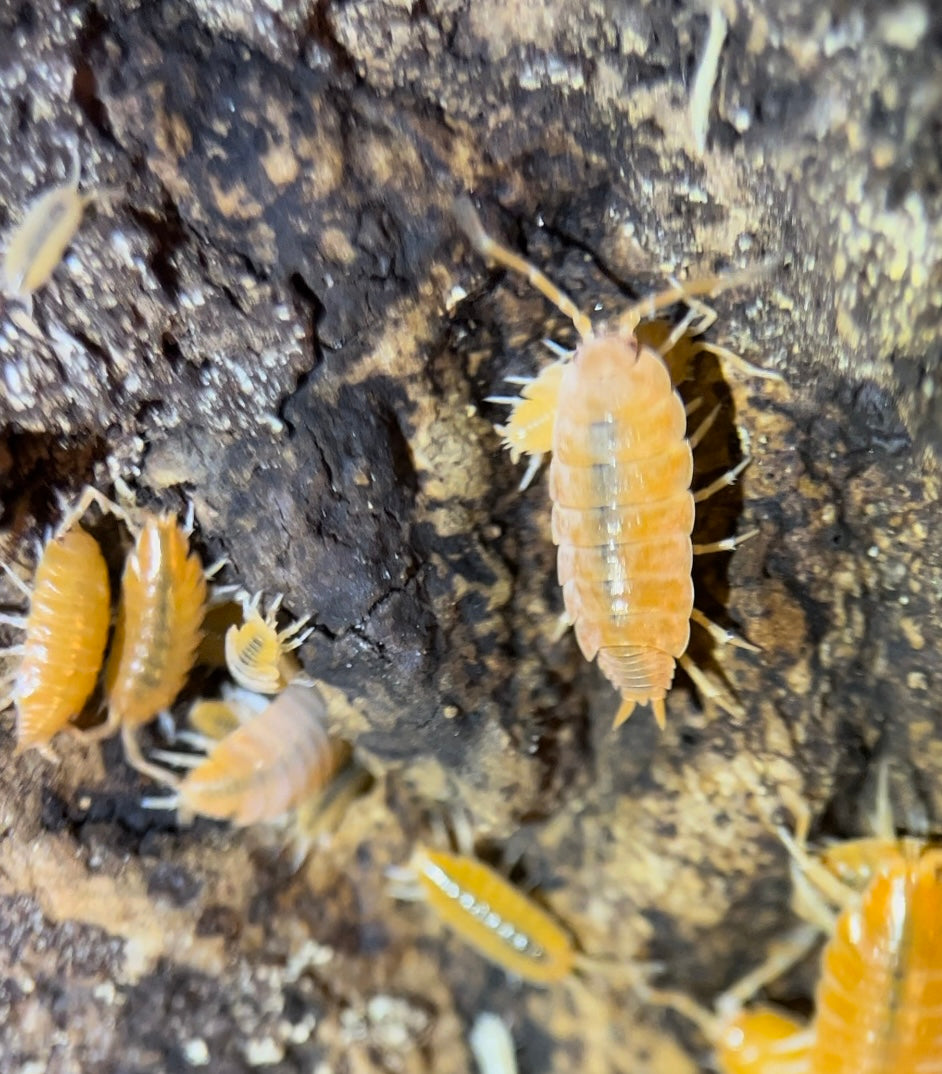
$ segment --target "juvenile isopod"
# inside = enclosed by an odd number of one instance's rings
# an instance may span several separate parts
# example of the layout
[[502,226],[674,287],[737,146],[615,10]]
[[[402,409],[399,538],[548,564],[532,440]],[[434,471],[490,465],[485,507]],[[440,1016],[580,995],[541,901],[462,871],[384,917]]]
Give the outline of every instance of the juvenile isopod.
[[147,513],[123,568],[117,622],[105,670],[105,697],[108,713],[105,723],[89,732],[90,737],[101,738],[121,728],[122,740],[128,764],[144,774],[160,779],[163,770],[146,762],[137,740],[137,730],[173,703],[192,669],[200,642],[207,597],[206,572],[197,554],[189,549],[189,528],[182,527],[173,513],[157,515]]
[[[148,807],[178,808],[184,816],[197,814],[246,826],[279,818],[323,790],[351,758],[349,745],[329,735],[324,722],[326,709],[322,695],[313,685],[290,685],[271,700],[261,698],[261,705],[241,693],[226,701],[237,727],[217,742],[205,739],[200,743],[208,752],[206,756],[156,750],[153,756],[162,761],[191,769],[181,781],[165,770],[156,777],[174,787],[172,796],[144,800]],[[222,730],[224,722],[216,710],[210,716],[203,712],[195,722],[205,730],[212,726]]]
[[[775,979],[808,950],[808,935],[799,933],[728,994],[715,1017],[688,1000],[669,993],[651,993],[649,998],[675,1006],[699,1023],[715,1048],[721,1074],[937,1074],[942,1068],[942,849],[921,839],[896,837],[891,826],[875,836],[834,845],[814,856],[804,848],[805,825],[799,824],[799,838],[780,832],[793,858],[797,909],[830,935],[822,952],[814,1015],[807,1027],[775,1008],[742,1009],[741,1004],[765,984]],[[881,774],[881,794],[886,789],[885,770]]]
[[2,265],[4,289],[31,310],[32,293],[46,284],[59,264],[80,226],[86,207],[100,195],[80,193],[79,186],[81,167],[77,145],[73,152],[72,171],[67,181],[44,192],[33,201],[22,220],[13,232],[7,244]]
[[[702,489],[691,492],[692,452],[718,413],[714,410],[688,438],[685,406],[673,387],[662,354],[636,339],[638,321],[660,309],[684,300],[692,309],[672,331],[661,348],[667,354],[701,314],[698,333],[715,320],[715,313],[690,297],[741,281],[716,278],[675,286],[630,307],[611,327],[595,332],[588,317],[540,271],[487,235],[469,200],[461,198],[456,205],[457,220],[475,249],[483,256],[522,275],[572,321],[582,340],[577,348],[546,367],[534,381],[525,381],[520,397],[495,398],[513,407],[502,434],[513,457],[532,455],[524,485],[534,473],[542,454],[552,451],[549,477],[553,539],[558,547],[558,574],[568,618],[585,659],[594,660],[622,696],[615,727],[628,718],[636,705],[650,703],[661,727],[665,720],[665,700],[678,662],[705,696],[734,712],[735,708],[686,655],[691,620],[706,628],[717,641],[753,648],[693,608],[692,556],[734,548],[752,533],[698,546],[691,542],[695,505],[731,484],[748,463],[746,459]],[[697,349],[739,360],[724,349],[701,342]],[[744,363],[753,374],[777,377]]]
[[293,653],[307,638],[313,629],[303,630],[309,618],[297,620],[280,630],[277,626],[277,616],[283,597],[278,595],[263,617],[259,610],[262,593],[258,593],[249,600],[247,594],[243,600],[243,622],[241,626],[233,625],[227,630],[225,638],[225,654],[227,666],[234,680],[246,689],[266,694],[273,694],[283,689],[301,674],[301,668]]
[[391,894],[400,899],[427,902],[439,918],[457,935],[482,956],[514,976],[541,986],[572,980],[574,972],[603,975],[637,987],[650,969],[642,963],[616,964],[584,954],[576,946],[569,933],[546,910],[467,849],[468,853],[437,850],[419,843],[406,866],[387,869]]
[[0,703],[0,711],[12,703],[16,711],[17,753],[32,748],[44,749],[51,739],[79,714],[93,692],[103,661],[110,620],[110,589],[107,569],[99,544],[77,521],[97,494],[90,490],[65,517],[42,549],[31,590],[4,564],[5,573],[30,602],[26,615],[0,614],[0,622],[25,631],[23,642],[2,651],[19,659],[16,669],[2,680],[2,686],[13,685],[7,697]]

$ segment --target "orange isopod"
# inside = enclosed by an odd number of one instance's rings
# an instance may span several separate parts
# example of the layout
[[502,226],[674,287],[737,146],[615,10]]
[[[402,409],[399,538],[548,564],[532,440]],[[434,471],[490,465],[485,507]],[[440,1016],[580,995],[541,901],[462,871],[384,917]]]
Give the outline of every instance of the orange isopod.
[[573,970],[577,954],[567,933],[549,914],[488,866],[472,857],[418,846],[413,854],[408,869],[414,876],[425,899],[443,921],[483,956],[518,977],[537,984],[550,984],[567,978]]
[[[513,378],[524,385],[520,396],[491,398],[513,408],[502,435],[513,456],[533,455],[524,486],[545,453],[552,451],[549,479],[553,539],[558,547],[558,574],[568,618],[585,659],[595,660],[622,696],[614,726],[626,721],[637,704],[651,703],[658,724],[665,725],[665,698],[679,662],[705,696],[732,707],[686,655],[691,619],[709,630],[716,640],[752,648],[693,608],[692,555],[732,549],[750,534],[701,546],[691,542],[695,505],[733,482],[749,460],[745,460],[700,491],[691,492],[692,451],[716,416],[716,409],[687,439],[686,412],[659,351],[640,343],[634,333],[641,318],[682,300],[692,307],[687,317],[672,331],[662,349],[667,353],[691,327],[696,312],[704,316],[696,331],[703,331],[716,315],[689,296],[731,286],[739,280],[715,278],[673,288],[629,308],[611,328],[596,333],[588,317],[540,271],[488,236],[468,199],[460,199],[455,207],[459,224],[479,254],[521,274],[571,319],[582,340],[577,350],[546,367],[534,381]],[[700,343],[697,348],[742,361],[723,349]],[[753,374],[772,375],[748,366]]]
[[[566,930],[547,911],[472,854],[436,850],[420,844],[414,850],[407,866],[387,868],[391,895],[404,900],[428,902],[444,923],[481,955],[513,975],[535,984],[549,985],[566,980],[572,982],[573,972],[602,975],[637,988],[645,978],[650,967],[637,962],[613,963],[581,953]],[[468,833],[464,833],[463,843],[469,843]]]
[[[203,742],[210,749],[207,757],[158,750],[152,755],[171,764],[193,766],[180,782],[166,771],[157,778],[174,786],[174,793],[166,798],[144,799],[147,807],[177,808],[185,815],[199,814],[244,826],[277,819],[325,788],[336,774],[351,758],[350,746],[329,735],[325,726],[326,707],[321,693],[314,686],[290,685],[218,742]],[[232,712],[238,713],[242,705],[237,703]]]
[[23,644],[6,648],[5,653],[21,656],[17,669],[3,681],[5,686],[12,682],[10,694],[0,703],[0,711],[12,702],[16,710],[17,753],[30,748],[43,749],[82,709],[92,693],[102,665],[110,621],[110,591],[107,568],[98,542],[74,520],[85,511],[86,500],[69,513],[42,551],[31,590],[4,564],[7,575],[30,601],[27,615],[0,614],[0,622],[26,631]]
[[198,556],[189,549],[188,530],[180,525],[172,512],[159,515],[147,515],[125,564],[115,633],[105,671],[105,695],[108,707],[107,722],[90,733],[96,738],[106,736],[120,726],[127,761],[138,771],[159,779],[163,771],[147,762],[136,739],[136,730],[170,705],[180,691],[193,666],[201,637],[207,594],[206,574]]
[[[831,932],[824,948],[812,1022],[805,1028],[783,1012],[768,1008],[737,1010],[734,1003],[728,1017],[698,1014],[695,1005],[666,999],[700,1023],[716,1048],[717,1065],[723,1074],[937,1074],[942,1068],[942,849],[915,838],[897,838],[889,832],[832,846],[814,857],[786,832],[780,833],[793,856],[798,909]],[[789,958],[787,946],[751,975],[751,992],[772,980],[807,951],[807,940],[799,937]],[[742,998],[747,992],[742,982],[730,993]],[[664,1002],[666,992],[649,997]]]

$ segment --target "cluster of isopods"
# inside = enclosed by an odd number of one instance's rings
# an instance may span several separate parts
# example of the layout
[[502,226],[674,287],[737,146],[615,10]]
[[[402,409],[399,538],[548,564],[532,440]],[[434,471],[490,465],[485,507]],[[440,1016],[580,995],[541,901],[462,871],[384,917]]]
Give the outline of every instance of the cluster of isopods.
[[[342,772],[352,771],[350,746],[325,730],[326,705],[315,685],[304,677],[292,651],[304,640],[302,621],[277,629],[278,597],[264,616],[259,612],[260,596],[242,599],[243,623],[230,625],[225,637],[226,664],[237,685],[224,687],[221,700],[198,700],[189,711],[190,730],[177,736],[197,752],[156,751],[145,758],[138,740],[139,729],[172,706],[197,661],[210,594],[207,571],[189,546],[192,518],[182,525],[173,513],[136,512],[117,505],[89,487],[42,547],[31,588],[4,564],[5,573],[30,602],[25,614],[4,614],[0,621],[23,631],[23,642],[4,650],[19,660],[5,680],[10,692],[1,707],[15,706],[17,750],[38,749],[46,752],[54,736],[67,729],[87,740],[99,740],[120,730],[126,759],[133,768],[173,790],[168,797],[145,800],[147,805],[177,808],[183,816],[198,814],[244,825],[273,820],[315,799]],[[99,543],[79,522],[93,504],[120,517],[135,539],[125,561],[116,618],[109,648],[108,639],[112,616],[108,569]],[[92,697],[101,676],[105,720],[94,728],[80,730],[74,723]],[[190,770],[179,778],[166,764]]]
[[[24,642],[5,651],[20,658],[9,697],[16,707],[18,748],[43,747],[87,705],[104,663],[105,723],[82,734],[98,738],[120,728],[128,762],[173,790],[169,796],[147,802],[246,824],[272,819],[317,795],[349,760],[350,750],[323,729],[324,703],[291,654],[305,638],[300,622],[278,631],[276,602],[262,617],[258,598],[243,602],[244,623],[226,635],[226,661],[237,684],[218,701],[201,701],[190,710],[191,730],[180,736],[200,753],[159,751],[148,761],[141,752],[136,731],[175,701],[196,659],[208,593],[207,573],[188,546],[189,530],[172,515],[145,515],[139,525],[92,490],[63,520],[42,551],[32,589],[7,572],[31,603],[28,614],[0,616],[0,621],[25,631]],[[469,200],[456,203],[457,222],[481,256],[520,274],[570,318],[581,340],[574,353],[563,352],[515,397],[495,397],[512,408],[501,434],[513,457],[531,456],[525,486],[550,453],[549,483],[559,576],[568,620],[586,660],[595,660],[621,696],[615,726],[649,703],[659,724],[665,724],[665,698],[679,663],[705,697],[734,713],[739,709],[687,657],[691,621],[706,628],[717,641],[751,647],[693,608],[692,556],[732,549],[750,534],[699,546],[691,541],[695,506],[735,480],[748,459],[701,490],[691,491],[693,450],[717,415],[713,411],[687,436],[688,408],[674,389],[663,357],[686,335],[700,335],[716,316],[694,297],[742,283],[749,275],[678,284],[630,308],[601,332],[544,274],[487,234]],[[643,965],[616,966],[582,953],[554,918],[476,857],[467,837],[458,853],[419,845],[407,868],[392,870],[392,893],[426,900],[446,923],[482,954],[522,979],[545,985],[571,979],[575,972],[621,977],[649,1002],[672,1007],[694,1020],[711,1043],[722,1074],[939,1074],[942,1063],[942,852],[925,841],[897,837],[890,819],[871,838],[854,840],[815,854],[807,850],[807,818],[795,807],[798,832],[778,831],[793,859],[793,878],[802,911],[816,927],[799,930],[719,1001],[713,1014],[682,992],[653,987]],[[41,197],[8,247],[3,274],[23,296],[46,281],[78,226],[85,200],[77,191],[78,167],[70,183]],[[807,1026],[780,1010],[747,1005],[754,994],[807,952],[821,930],[827,933],[814,1017]],[[119,512],[136,537],[123,574],[116,626],[105,663],[111,613],[108,573],[98,544],[78,522],[92,502]],[[639,341],[639,321],[681,301],[690,309],[657,350]],[[770,377],[722,348],[700,341],[696,346]],[[493,1051],[506,1056],[510,1046],[494,1031]],[[183,779],[156,762],[192,769]],[[884,771],[880,796],[888,802]],[[510,1069],[513,1057],[493,1063]]]

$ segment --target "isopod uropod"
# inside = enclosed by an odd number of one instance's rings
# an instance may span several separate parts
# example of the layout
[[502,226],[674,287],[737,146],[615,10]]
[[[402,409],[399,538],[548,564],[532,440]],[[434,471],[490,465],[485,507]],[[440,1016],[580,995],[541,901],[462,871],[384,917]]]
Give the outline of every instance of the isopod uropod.
[[4,652],[21,657],[16,670],[4,678],[3,685],[13,684],[10,693],[0,704],[0,710],[12,702],[16,710],[17,753],[33,747],[41,749],[81,711],[93,691],[103,662],[110,620],[110,589],[106,565],[99,544],[77,521],[96,494],[91,491],[68,513],[42,549],[31,590],[4,564],[7,575],[30,601],[27,615],[0,614],[0,622],[22,629],[26,635],[21,645],[8,647]]
[[[204,738],[200,743],[208,752],[207,756],[155,750],[154,758],[191,769],[181,781],[169,772],[154,769],[157,779],[174,787],[171,797],[144,800],[148,807],[178,808],[185,815],[199,814],[245,826],[279,818],[325,788],[337,772],[351,759],[349,745],[329,735],[323,721],[327,711],[321,694],[314,686],[290,685],[273,699],[260,699],[260,704],[240,692],[231,711],[240,719],[237,727],[216,743]],[[215,711],[207,719],[197,716],[197,725],[207,729],[210,722],[220,727],[219,713]]]
[[[802,824],[797,840],[784,830],[780,833],[793,858],[798,910],[831,934],[821,956],[821,973],[815,996],[815,1013],[808,1028],[774,1008],[738,1009],[739,1003],[793,964],[810,947],[806,935],[798,934],[730,994],[736,1001],[715,1018],[684,999],[666,1001],[698,1021],[715,1045],[721,1074],[936,1074],[942,1067],[942,849],[916,838],[896,838],[891,825],[874,838],[851,840],[812,855],[805,851]],[[651,993],[650,997],[662,1002],[667,994]],[[885,793],[885,770],[881,774],[881,790]]]
[[44,192],[35,199],[8,241],[2,264],[2,274],[5,288],[29,307],[32,293],[47,283],[79,228],[86,207],[97,195],[80,193],[79,188],[81,169],[77,146],[74,151],[71,175],[67,181]]
[[[695,505],[735,481],[748,459],[695,493],[691,491],[692,451],[716,416],[715,409],[687,439],[685,405],[674,390],[662,354],[639,342],[635,334],[639,321],[659,309],[684,300],[692,309],[670,334],[662,350],[667,353],[690,328],[697,312],[703,316],[695,331],[703,331],[716,315],[690,296],[735,285],[739,278],[714,278],[676,286],[630,307],[611,327],[595,332],[588,317],[539,270],[489,237],[469,201],[461,198],[455,206],[458,222],[479,254],[520,274],[571,319],[582,340],[576,350],[547,366],[534,381],[525,381],[520,397],[494,399],[513,407],[502,435],[513,457],[533,455],[525,483],[542,454],[552,451],[549,479],[553,539],[558,547],[558,576],[568,617],[586,660],[598,659],[599,667],[622,695],[615,726],[627,719],[637,704],[651,703],[658,724],[665,724],[665,698],[679,662],[704,695],[735,711],[686,654],[691,620],[707,628],[716,640],[752,648],[693,608],[692,556],[734,548],[751,534],[703,545],[691,544]],[[743,362],[722,348],[701,342],[698,348]],[[778,377],[744,363],[753,374]]]
[[264,616],[258,611],[262,594],[258,593],[252,598],[245,597],[243,601],[243,624],[230,626],[225,635],[225,652],[227,667],[234,680],[246,689],[267,694],[277,693],[300,675],[301,669],[292,652],[306,640],[314,628],[302,631],[309,619],[298,620],[281,630],[277,629],[277,614],[282,602],[282,595],[277,596]]

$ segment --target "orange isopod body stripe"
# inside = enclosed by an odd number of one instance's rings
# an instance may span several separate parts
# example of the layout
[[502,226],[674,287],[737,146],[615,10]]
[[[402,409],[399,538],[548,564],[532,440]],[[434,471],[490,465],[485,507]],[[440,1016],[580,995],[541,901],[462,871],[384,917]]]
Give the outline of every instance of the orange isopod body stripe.
[[942,1068],[942,850],[935,848],[915,859],[903,857],[874,878],[857,906],[840,914],[835,935],[824,950],[821,976],[817,991],[809,1074],[937,1074]]
[[576,952],[568,935],[550,915],[482,862],[466,856],[419,847],[413,855],[412,864],[426,899],[448,926],[484,956],[510,973],[537,984],[548,984],[565,979],[574,970]]
[[663,700],[671,684],[676,661],[687,648],[694,594],[691,576],[694,502],[690,489],[693,468],[684,405],[672,386],[667,368],[658,353],[623,335],[585,339],[563,372],[554,430],[550,479],[554,540],[558,546],[558,572],[568,615],[573,622],[578,643],[587,661],[597,657],[600,667],[627,703]]
[[174,701],[192,668],[201,636],[207,589],[203,567],[197,555],[190,553],[187,535],[171,513],[147,519],[126,562],[115,634],[106,670],[106,692],[110,720],[117,718],[127,726],[141,726]]
[[26,626],[24,651],[11,694],[17,709],[17,751],[45,744],[80,712],[94,688],[103,660],[110,619],[110,590],[106,565],[97,541],[77,524],[47,543],[37,568]]

